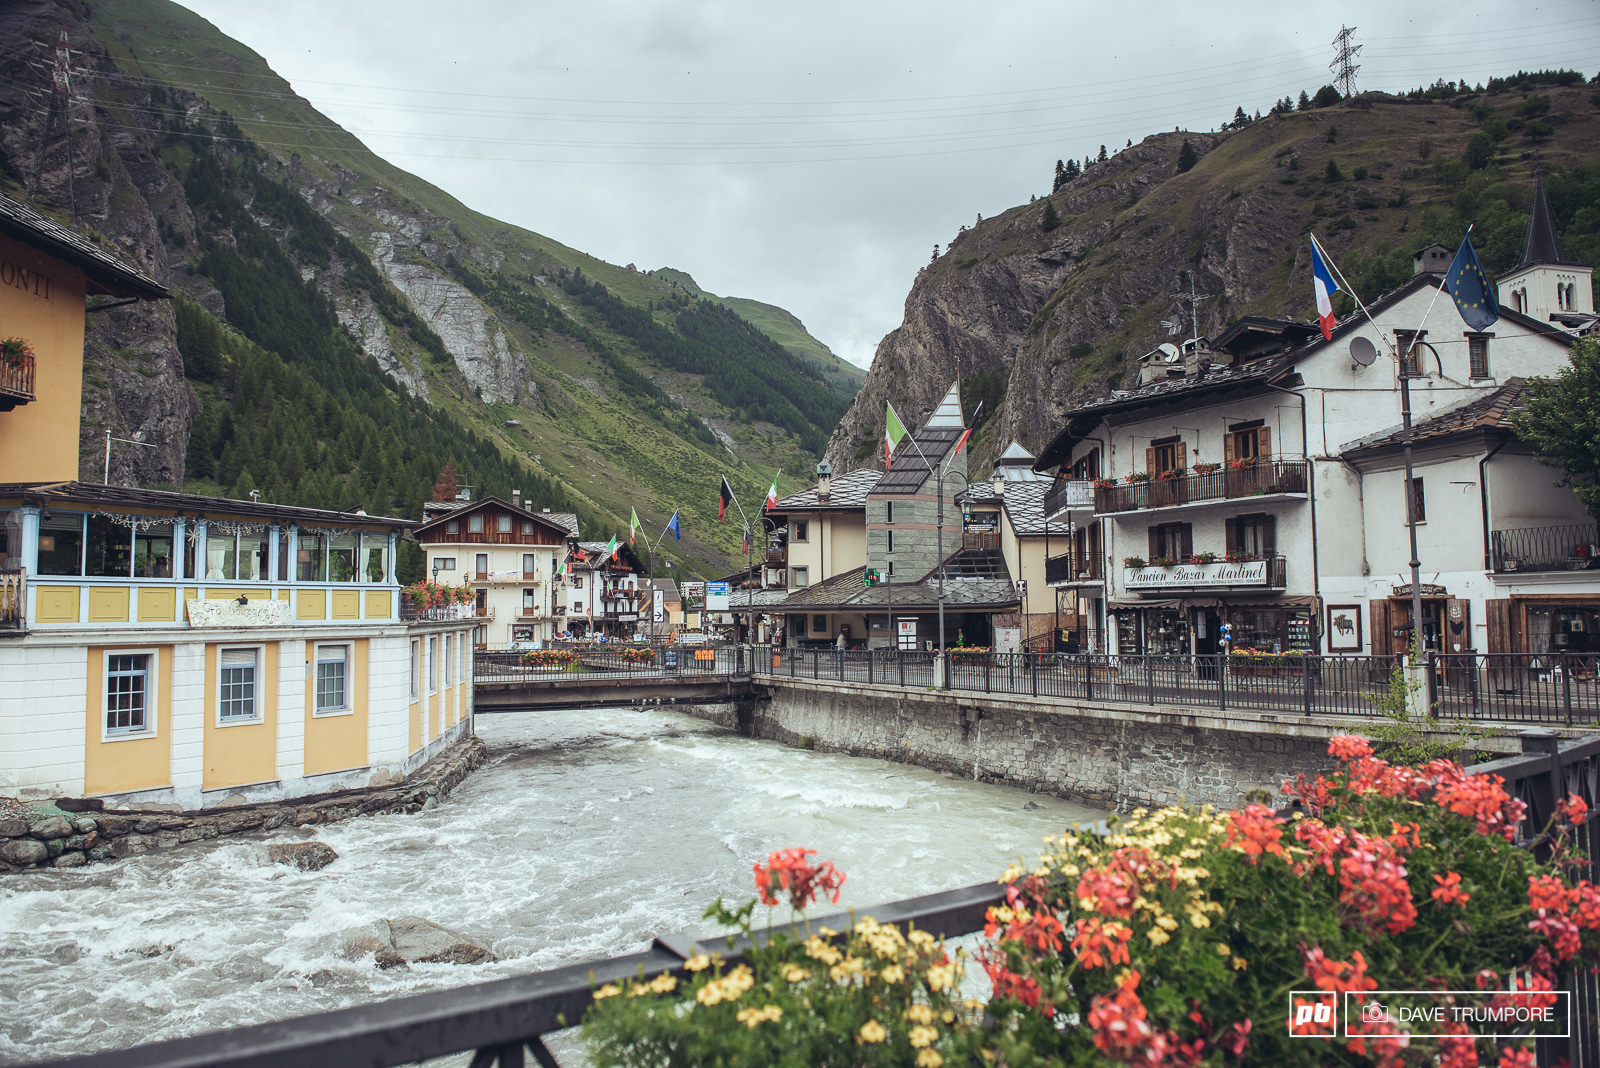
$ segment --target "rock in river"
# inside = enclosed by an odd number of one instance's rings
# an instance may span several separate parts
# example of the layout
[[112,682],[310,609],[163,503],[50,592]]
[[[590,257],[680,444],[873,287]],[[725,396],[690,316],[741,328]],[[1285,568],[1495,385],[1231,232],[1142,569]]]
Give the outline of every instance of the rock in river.
[[308,842],[275,843],[268,845],[268,857],[271,862],[289,865],[304,871],[318,871],[340,857],[328,844],[316,841]]
[[372,952],[380,967],[392,967],[402,963],[433,963],[476,964],[496,960],[491,951],[456,932],[416,916],[407,916],[392,920],[384,919],[371,924],[348,929],[343,933],[343,955],[354,960]]

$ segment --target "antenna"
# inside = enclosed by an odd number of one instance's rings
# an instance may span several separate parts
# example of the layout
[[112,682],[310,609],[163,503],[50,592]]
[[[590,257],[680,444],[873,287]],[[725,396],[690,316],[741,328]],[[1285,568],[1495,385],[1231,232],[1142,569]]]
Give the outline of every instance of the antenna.
[[1166,329],[1169,337],[1177,334],[1181,329],[1181,320],[1162,320],[1158,323],[1162,328]]
[[1351,61],[1360,53],[1363,46],[1350,44],[1356,28],[1342,26],[1340,32],[1333,40],[1335,56],[1328,69],[1334,74],[1334,80],[1345,97],[1353,96],[1355,91],[1355,77],[1361,66]]
[[1349,353],[1355,364],[1364,367],[1372,365],[1377,355],[1377,349],[1371,340],[1363,336],[1352,337],[1349,347]]
[[1194,272],[1191,270],[1184,272],[1188,275],[1190,292],[1188,298],[1190,305],[1191,331],[1191,337],[1186,344],[1193,344],[1197,351],[1199,344],[1198,321],[1198,301],[1207,298],[1196,295],[1194,284]]

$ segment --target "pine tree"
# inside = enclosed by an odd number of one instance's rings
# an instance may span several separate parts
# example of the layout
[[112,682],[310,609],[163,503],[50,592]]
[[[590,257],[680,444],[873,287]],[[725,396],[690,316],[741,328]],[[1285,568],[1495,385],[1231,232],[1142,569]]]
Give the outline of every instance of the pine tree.
[[1056,164],[1053,184],[1052,189],[1052,193],[1056,192],[1067,180],[1066,166],[1062,160],[1058,159]]
[[453,461],[446,461],[435,481],[430,499],[436,501],[450,501],[455,499],[458,492],[457,473]]
[[1041,226],[1044,231],[1052,231],[1060,226],[1060,219],[1052,201],[1047,199],[1041,215]]
[[1298,99],[1297,110],[1304,112],[1311,110],[1312,106],[1310,98],[1305,90],[1301,90]]
[[1328,182],[1337,182],[1342,180],[1342,174],[1339,169],[1335,160],[1330,157],[1325,172],[1325,180]]
[[1250,120],[1240,105],[1236,110],[1235,114],[1231,123],[1232,129],[1243,129],[1250,124]]
[[1185,140],[1180,150],[1177,162],[1177,173],[1185,173],[1192,169],[1198,161],[1198,156],[1190,140]]
[[1103,162],[1107,161],[1108,157],[1106,146],[1102,144],[1099,149],[1099,153],[1096,162]]

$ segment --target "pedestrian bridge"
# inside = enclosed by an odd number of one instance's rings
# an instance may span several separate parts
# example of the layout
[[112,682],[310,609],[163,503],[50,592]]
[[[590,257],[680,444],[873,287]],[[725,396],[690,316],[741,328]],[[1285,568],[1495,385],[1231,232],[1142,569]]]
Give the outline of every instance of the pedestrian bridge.
[[748,650],[738,647],[634,646],[614,649],[551,649],[532,652],[480,650],[474,657],[474,703],[476,713],[546,709],[721,702],[752,696]]

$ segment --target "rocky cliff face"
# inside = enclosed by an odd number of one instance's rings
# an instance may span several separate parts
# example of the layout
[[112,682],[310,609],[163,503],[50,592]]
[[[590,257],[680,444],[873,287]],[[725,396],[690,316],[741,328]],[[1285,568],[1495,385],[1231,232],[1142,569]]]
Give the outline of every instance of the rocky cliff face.
[[[166,284],[173,268],[156,219],[193,233],[180,188],[132,131],[109,121],[100,101],[115,97],[137,106],[145,91],[119,75],[92,37],[85,5],[67,0],[18,0],[0,7],[0,166],[12,192],[62,216],[126,260]],[[113,444],[109,480],[117,484],[179,483],[195,402],[183,373],[171,308],[155,304],[138,304],[88,315],[79,477],[98,482],[104,477],[105,434],[147,442],[152,448]],[[59,35],[65,29],[70,43],[70,94],[54,93],[51,74]]]

